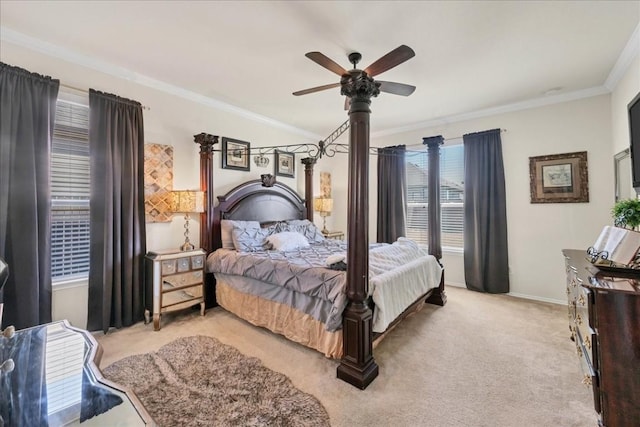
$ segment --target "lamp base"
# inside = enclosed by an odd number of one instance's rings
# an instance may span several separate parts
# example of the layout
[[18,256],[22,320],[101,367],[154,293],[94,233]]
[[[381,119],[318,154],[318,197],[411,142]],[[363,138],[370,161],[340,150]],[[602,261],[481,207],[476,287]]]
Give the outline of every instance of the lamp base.
[[323,219],[323,229],[320,231],[325,235],[331,232],[326,228],[326,215],[322,215]]
[[183,251],[190,251],[195,249],[194,245],[187,241],[182,245],[180,246],[180,250]]

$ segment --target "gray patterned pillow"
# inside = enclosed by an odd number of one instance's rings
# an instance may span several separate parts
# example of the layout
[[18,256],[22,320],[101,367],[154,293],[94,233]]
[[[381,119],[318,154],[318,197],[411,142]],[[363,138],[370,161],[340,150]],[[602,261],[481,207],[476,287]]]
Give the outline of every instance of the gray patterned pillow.
[[243,229],[259,229],[261,224],[257,221],[247,221],[227,220],[223,219],[220,224],[221,226],[221,239],[222,247],[228,249],[234,249],[235,247],[232,236],[233,228],[236,227]]
[[319,243],[325,240],[325,238],[322,234],[320,230],[310,221],[307,219],[302,220],[290,220],[286,221],[287,231],[297,232],[305,236],[310,243]]
[[243,228],[234,226],[232,232],[232,237],[235,249],[239,252],[253,252],[263,250],[265,249],[265,238],[272,234],[273,230],[269,228]]

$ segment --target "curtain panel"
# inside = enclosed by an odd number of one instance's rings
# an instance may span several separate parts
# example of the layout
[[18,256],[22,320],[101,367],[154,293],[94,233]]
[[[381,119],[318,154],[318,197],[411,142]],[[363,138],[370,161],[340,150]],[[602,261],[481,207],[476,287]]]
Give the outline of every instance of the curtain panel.
[[466,286],[472,290],[491,293],[509,293],[506,199],[503,160],[500,133],[500,128],[488,131],[463,135],[464,149],[464,267]]
[[18,329],[22,329],[51,321],[51,302],[52,298],[51,273],[50,194],[50,169],[51,139],[54,125],[56,102],[60,81],[0,62],[0,257],[5,259],[10,269],[10,275],[0,297],[0,301],[4,303],[3,325],[13,325]]
[[142,107],[140,103],[90,89],[89,93],[90,115],[90,131],[89,138],[91,165],[91,196],[90,201],[91,235],[88,314],[88,329],[108,331],[111,326],[118,328],[131,325],[143,319],[144,303],[144,290],[143,263],[146,250],[145,235],[144,191],[144,136]]
[[377,241],[384,243],[393,243],[400,237],[405,236],[406,211],[407,195],[406,168],[405,158],[406,150],[406,145],[378,148],[378,183],[377,222]]

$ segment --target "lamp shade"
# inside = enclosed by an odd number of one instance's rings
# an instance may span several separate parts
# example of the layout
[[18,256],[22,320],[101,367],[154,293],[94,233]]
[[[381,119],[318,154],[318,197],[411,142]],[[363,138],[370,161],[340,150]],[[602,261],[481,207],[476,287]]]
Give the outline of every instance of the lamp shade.
[[316,212],[323,213],[331,213],[333,208],[333,199],[329,198],[328,198],[319,197],[314,199],[314,209]]
[[172,203],[171,208],[172,212],[179,213],[204,212],[204,192],[200,191],[181,190],[172,192]]

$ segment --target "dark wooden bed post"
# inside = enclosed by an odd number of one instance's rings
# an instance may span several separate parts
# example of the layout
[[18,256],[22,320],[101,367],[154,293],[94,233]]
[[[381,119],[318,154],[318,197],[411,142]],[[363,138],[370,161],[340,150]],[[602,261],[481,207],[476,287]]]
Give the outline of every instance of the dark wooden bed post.
[[200,214],[200,246],[208,253],[212,252],[213,248],[210,231],[213,223],[213,209],[210,208],[215,205],[214,201],[213,162],[213,153],[214,145],[218,143],[218,136],[203,133],[194,135],[194,142],[200,145],[200,189],[205,192],[205,205],[207,208],[204,212]]
[[[215,206],[214,197],[213,158],[214,145],[218,143],[218,136],[204,133],[194,135],[194,142],[200,145],[200,189],[205,192],[205,212],[200,214],[200,247],[204,249],[209,255],[214,249],[214,244],[211,231],[213,227],[213,220],[214,216],[213,207]],[[210,308],[216,306],[215,287],[215,280],[212,273],[205,276],[205,307]]]
[[[441,226],[440,181],[440,147],[444,142],[443,136],[437,136],[423,138],[423,144],[428,146],[428,168],[429,172],[428,179],[428,215],[429,253],[435,257],[439,263],[442,256],[441,233]],[[439,288],[439,292],[433,292],[425,302],[443,306],[446,302],[446,295],[444,289],[444,270],[443,272]]]
[[369,257],[368,238],[368,197],[370,110],[371,97],[379,95],[379,84],[364,72],[355,79],[351,76],[343,77],[341,93],[351,98],[349,113],[350,123],[348,200],[347,247],[347,294],[349,301],[343,316],[343,357],[337,369],[337,377],[361,389],[365,388],[377,377],[379,369],[372,355],[372,313],[366,302],[368,291],[368,261]]
[[302,162],[305,166],[305,197],[306,213],[306,217],[309,221],[313,222],[314,218],[313,199],[313,182],[314,166],[316,162],[316,159],[311,157],[306,158],[302,158]]

